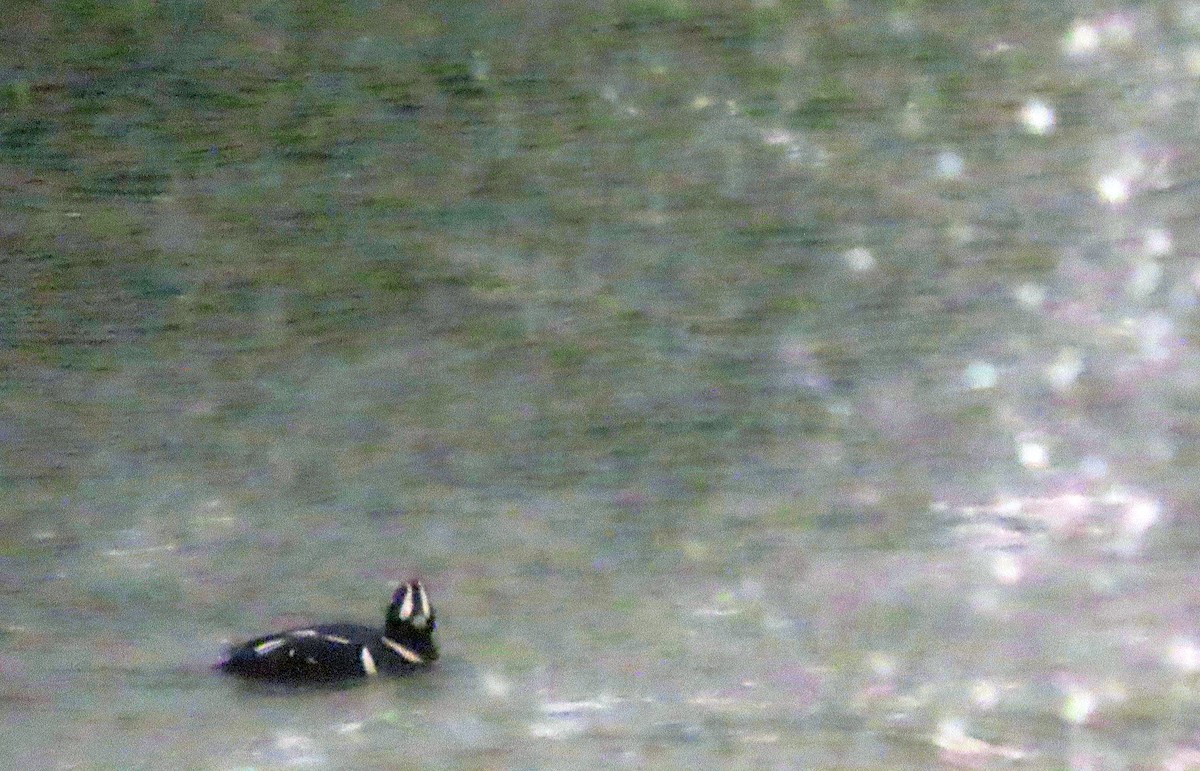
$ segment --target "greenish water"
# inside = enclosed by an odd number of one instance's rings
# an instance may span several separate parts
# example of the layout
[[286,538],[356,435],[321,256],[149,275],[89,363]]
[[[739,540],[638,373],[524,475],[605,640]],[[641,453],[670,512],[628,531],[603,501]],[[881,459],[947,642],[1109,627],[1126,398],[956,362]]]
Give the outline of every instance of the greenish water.
[[[1196,499],[1198,159],[1194,147],[1200,25],[1192,8],[1157,2],[1104,12],[1076,3],[665,2],[452,4],[425,2],[161,3],[9,2],[0,35],[0,762],[12,768],[653,768],[1194,767],[1200,754]],[[422,676],[343,690],[282,693],[244,687],[209,672],[229,643],[310,620],[378,621],[397,581],[423,577],[438,610],[442,666]]]

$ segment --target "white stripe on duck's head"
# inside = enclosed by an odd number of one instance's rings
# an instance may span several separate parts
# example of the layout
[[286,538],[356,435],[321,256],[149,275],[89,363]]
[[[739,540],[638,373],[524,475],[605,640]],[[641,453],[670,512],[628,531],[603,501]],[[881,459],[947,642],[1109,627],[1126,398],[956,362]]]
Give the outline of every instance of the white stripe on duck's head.
[[410,630],[420,635],[431,635],[435,627],[435,614],[430,604],[426,590],[420,580],[412,580],[401,586],[396,590],[387,614],[387,631],[390,636],[403,630]]

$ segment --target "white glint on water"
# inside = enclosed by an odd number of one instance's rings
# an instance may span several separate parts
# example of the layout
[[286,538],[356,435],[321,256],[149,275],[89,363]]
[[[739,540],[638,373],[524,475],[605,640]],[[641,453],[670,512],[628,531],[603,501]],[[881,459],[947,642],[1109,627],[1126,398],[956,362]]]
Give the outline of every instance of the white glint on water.
[[1103,203],[1115,206],[1127,202],[1130,196],[1130,182],[1125,178],[1118,175],[1107,175],[1098,180],[1096,184],[1096,189],[1099,200]]
[[865,272],[874,268],[876,264],[875,259],[871,251],[863,247],[856,247],[845,251],[843,258],[848,266],[856,272]]
[[1043,445],[1039,443],[1031,441],[1025,441],[1018,444],[1018,456],[1020,464],[1028,469],[1044,469],[1049,467],[1050,461],[1048,449]]
[[962,375],[964,385],[969,389],[974,390],[990,389],[996,385],[998,377],[996,369],[993,365],[985,361],[974,361],[967,366]]
[[1056,121],[1054,110],[1045,102],[1038,100],[1030,100],[1021,108],[1020,119],[1028,133],[1035,135],[1045,135],[1051,133],[1054,129]]

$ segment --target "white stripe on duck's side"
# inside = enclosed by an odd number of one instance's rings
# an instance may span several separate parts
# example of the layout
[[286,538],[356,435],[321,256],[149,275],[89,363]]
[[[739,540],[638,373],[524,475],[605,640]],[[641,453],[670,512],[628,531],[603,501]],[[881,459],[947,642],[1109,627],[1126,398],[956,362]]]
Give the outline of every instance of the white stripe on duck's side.
[[420,655],[385,636],[381,638],[383,644],[394,651],[408,662],[415,664],[422,664],[426,662]]
[[368,647],[363,646],[360,655],[361,663],[365,674],[369,676],[376,675],[378,670],[373,657]]
[[254,653],[258,656],[265,656],[275,649],[287,643],[286,637],[276,637],[268,640],[254,647]]
[[[265,656],[287,643],[289,638],[304,638],[320,636],[325,640],[336,644],[347,645],[353,644],[350,639],[337,635],[330,634],[320,635],[316,630],[308,629],[301,629],[276,637],[267,640],[254,647],[254,653],[258,656]],[[288,655],[294,655],[293,651]]]

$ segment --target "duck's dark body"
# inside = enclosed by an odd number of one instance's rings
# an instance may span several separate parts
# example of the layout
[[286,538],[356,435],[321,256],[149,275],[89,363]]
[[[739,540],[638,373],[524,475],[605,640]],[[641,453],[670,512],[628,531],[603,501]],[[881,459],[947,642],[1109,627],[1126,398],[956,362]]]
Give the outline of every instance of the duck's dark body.
[[427,667],[439,657],[432,636],[435,626],[434,614],[422,584],[413,581],[397,590],[389,607],[385,627],[381,629],[350,623],[337,623],[298,628],[257,638],[234,648],[218,668],[226,672],[244,677],[290,683],[326,683],[376,675],[404,675]]

